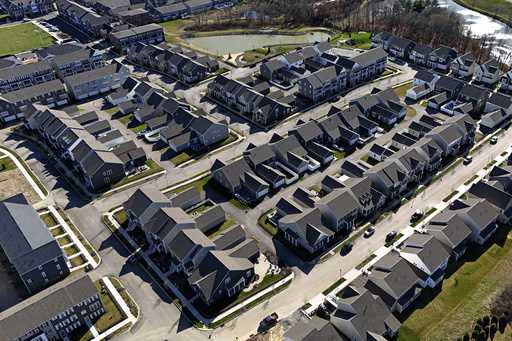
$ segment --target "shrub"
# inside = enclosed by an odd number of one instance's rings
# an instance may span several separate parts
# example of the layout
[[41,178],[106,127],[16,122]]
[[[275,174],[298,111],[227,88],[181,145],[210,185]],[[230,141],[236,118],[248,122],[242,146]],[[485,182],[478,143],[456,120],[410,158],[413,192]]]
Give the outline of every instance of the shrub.
[[485,328],[486,330],[489,327],[490,323],[490,317],[486,315],[485,317],[484,315],[483,321],[483,325]]
[[465,334],[462,339],[464,341],[469,341],[470,339],[470,337],[468,333],[465,333]]
[[492,323],[490,327],[490,330],[489,331],[491,339],[493,339],[497,331],[497,325],[494,323]]

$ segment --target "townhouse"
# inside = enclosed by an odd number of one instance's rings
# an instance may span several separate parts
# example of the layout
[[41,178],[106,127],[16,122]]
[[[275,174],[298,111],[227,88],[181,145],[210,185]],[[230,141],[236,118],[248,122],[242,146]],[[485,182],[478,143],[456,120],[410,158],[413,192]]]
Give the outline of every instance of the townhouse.
[[75,276],[71,276],[36,294],[0,313],[0,326],[3,340],[55,340],[68,339],[73,332],[81,328],[87,328],[98,320],[105,312],[102,302],[94,284],[88,275],[80,274]]
[[487,99],[489,98],[490,92],[486,89],[471,84],[467,84],[463,86],[463,87],[459,95],[458,100],[460,102],[467,103],[471,103],[472,107],[471,113],[481,114],[486,106]]
[[441,46],[435,49],[430,53],[429,58],[426,65],[433,69],[437,69],[443,71],[447,71],[450,69],[451,63],[457,56],[457,52],[455,49],[445,46]]
[[269,144],[264,144],[257,146],[250,144],[244,152],[243,155],[245,160],[255,172],[256,174],[270,185],[270,190],[275,191],[288,184],[296,180],[295,177],[287,178],[286,172],[278,167],[276,155],[274,151]]
[[207,87],[207,96],[222,103],[231,109],[238,113],[245,114],[254,122],[267,126],[271,125],[290,114],[292,110],[291,106],[274,99],[270,96],[264,95],[256,91],[251,87],[239,81],[233,80],[219,74]]
[[45,61],[42,61],[33,63],[17,65],[0,69],[0,92],[4,93],[17,90],[39,84],[51,81],[56,79],[56,73],[50,64]]
[[7,0],[0,0],[0,7],[8,14],[11,19],[15,20],[20,20],[26,17],[35,17],[47,14],[54,11],[53,1],[49,0],[30,0],[32,1],[25,0],[21,1]]
[[70,44],[55,45],[35,51],[40,60],[45,60],[53,67],[59,78],[70,76],[75,74],[92,70],[105,65],[105,57],[103,51],[97,50],[79,45],[70,43]]
[[409,57],[410,61],[417,65],[426,66],[428,65],[430,54],[435,50],[431,47],[426,45],[418,44],[416,44],[409,54]]
[[125,24],[130,24],[136,27],[146,25],[152,23],[152,18],[149,11],[145,9],[141,8],[135,8],[127,10],[120,11],[115,14],[115,17],[121,22]]
[[47,106],[50,108],[61,106],[67,104],[69,100],[68,94],[63,84],[60,80],[52,80],[52,81],[13,91],[0,95],[0,121],[3,123],[7,123],[24,117],[24,114],[30,104],[38,104]]
[[99,37],[111,22],[111,18],[107,16],[103,16],[98,14],[89,8],[69,0],[57,0],[55,3],[58,11],[59,17],[66,21],[68,23],[76,27],[84,33],[94,37]]
[[114,184],[123,178],[128,173],[132,172],[145,163],[146,159],[145,153],[133,143],[125,144],[125,139],[114,133],[109,126],[104,129],[102,121],[92,122],[84,118],[82,124],[78,122],[82,119],[78,114],[71,115],[59,110],[50,110],[43,107],[37,107],[24,117],[25,127],[38,133],[41,139],[45,140],[54,151],[64,159],[69,160],[74,168],[81,176],[86,186],[92,190],[97,192]]
[[434,91],[436,84],[440,77],[441,76],[429,71],[421,70],[416,73],[413,82],[413,87],[407,90],[406,95],[407,98],[411,99],[416,101],[430,94]]
[[109,40],[117,51],[124,54],[129,51],[130,47],[138,43],[153,44],[157,44],[164,41],[164,35],[163,28],[157,24],[152,23],[141,26],[138,26],[123,30],[112,32],[109,35]]
[[81,100],[117,89],[119,88],[129,75],[129,69],[120,63],[114,61],[110,64],[87,71],[63,78],[63,80],[71,96],[76,100]]
[[[128,225],[138,228],[145,234],[147,240],[150,244],[150,252],[158,252],[169,256],[168,272],[183,279],[198,296],[204,304],[210,305],[225,301],[235,296],[249,285],[254,275],[254,262],[259,258],[259,251],[256,241],[248,238],[244,229],[238,225],[222,233],[213,239],[209,239],[204,232],[223,223],[225,219],[225,212],[218,206],[207,210],[194,220],[180,207],[173,206],[176,200],[172,202],[156,190],[146,188],[137,191],[124,205],[128,210]],[[208,221],[201,221],[205,217]]]
[[487,101],[485,108],[485,113],[482,118],[480,122],[480,129],[484,134],[488,134],[501,126],[509,122],[512,117],[512,97],[499,93],[493,93]]
[[347,81],[347,74],[342,68],[334,66],[330,66],[317,71],[306,77],[301,79],[298,81],[299,91],[300,94],[314,103],[317,103],[342,91],[346,87]]
[[375,88],[371,93],[348,103],[351,106],[355,106],[366,116],[370,119],[381,123],[390,126],[394,125],[405,117],[406,113],[406,106],[400,102],[400,100],[392,88],[386,90],[382,90]]
[[0,201],[0,214],[2,218],[2,228],[0,232],[0,249],[22,283],[27,293],[32,295],[65,278],[70,272],[67,259],[63,251],[42,220],[37,212],[28,202],[24,195],[21,193]]
[[415,46],[414,42],[408,39],[392,36],[389,42],[388,51],[392,56],[406,60],[408,60],[411,52]]

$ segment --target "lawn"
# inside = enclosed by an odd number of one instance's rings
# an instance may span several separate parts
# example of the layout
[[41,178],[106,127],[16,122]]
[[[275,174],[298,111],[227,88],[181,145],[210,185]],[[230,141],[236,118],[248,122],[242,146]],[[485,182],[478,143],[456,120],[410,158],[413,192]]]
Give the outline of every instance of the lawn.
[[183,20],[174,20],[163,22],[158,24],[163,27],[166,41],[172,43],[176,42],[180,40],[180,36],[184,33],[184,28],[189,25],[193,23],[193,20],[187,19]]
[[273,236],[275,236],[276,235],[278,231],[277,227],[271,224],[268,219],[268,214],[274,209],[272,209],[266,212],[262,215],[260,217],[258,220],[259,225],[266,231]]
[[128,114],[119,118],[118,119],[122,124],[127,125],[131,122],[134,116],[132,115],[134,114]]
[[197,180],[182,186],[178,187],[170,192],[170,194],[176,194],[184,191],[190,188],[194,187],[199,191],[203,191],[212,178],[212,176],[211,175],[207,175]]
[[229,218],[225,220],[223,224],[222,224],[218,227],[210,231],[208,231],[207,235],[209,239],[213,239],[219,235],[219,234],[228,229],[236,224],[236,221],[232,219]]
[[0,172],[12,170],[17,168],[15,164],[11,159],[7,157],[7,158],[0,159]]
[[412,86],[412,82],[408,82],[396,87],[393,88],[393,89],[397,95],[398,96],[403,99],[404,98],[405,98],[407,90],[409,90]]
[[100,298],[104,308],[106,312],[93,324],[100,333],[108,329],[123,320],[123,316],[121,312],[116,305],[106,290],[102,290],[100,282],[96,282],[96,286],[97,290],[100,294]]
[[371,46],[371,32],[353,32],[351,33],[340,33],[333,36],[330,40],[331,44],[338,43],[338,42],[342,45],[350,46],[351,47],[361,49],[369,49]]
[[138,125],[134,127],[128,128],[132,131],[137,134],[138,133],[146,129],[147,128],[147,124],[143,123],[143,124]]
[[243,61],[249,64],[258,62],[265,58],[269,58],[276,55],[283,54],[296,49],[300,45],[278,45],[280,46],[265,47],[259,48],[244,52],[243,57]]
[[49,212],[42,215],[40,215],[40,217],[43,221],[48,227],[52,227],[58,224],[57,223],[57,222],[53,216],[50,212]]
[[192,159],[192,158],[188,153],[184,152],[181,153],[176,155],[170,159],[171,162],[176,166],[177,166],[186,162]]
[[0,27],[0,41],[2,42],[0,45],[0,56],[10,55],[38,48],[50,46],[54,43],[54,39],[48,34],[32,23],[23,23],[21,24],[5,26]]
[[451,263],[447,271],[448,275],[444,280],[441,292],[424,292],[415,307],[419,307],[404,321],[398,339],[399,341],[422,340],[455,340],[471,329],[472,324],[476,319],[489,313],[488,304],[501,289],[512,284],[512,278],[509,274],[512,270],[512,238],[509,234],[510,227],[501,227],[497,232],[492,245],[482,246],[473,245],[457,264]]
[[343,278],[340,278],[333,283],[321,293],[324,295],[327,295],[335,289],[344,282],[347,281]]
[[151,159],[149,159],[145,162],[149,169],[147,169],[134,175],[127,177],[124,178],[117,183],[113,185],[112,184],[112,189],[118,188],[119,187],[130,183],[159,172],[163,170],[163,168],[156,163],[156,162]]
[[119,108],[117,106],[113,106],[115,107],[112,107],[108,109],[107,109],[104,111],[110,114],[113,115],[119,112]]

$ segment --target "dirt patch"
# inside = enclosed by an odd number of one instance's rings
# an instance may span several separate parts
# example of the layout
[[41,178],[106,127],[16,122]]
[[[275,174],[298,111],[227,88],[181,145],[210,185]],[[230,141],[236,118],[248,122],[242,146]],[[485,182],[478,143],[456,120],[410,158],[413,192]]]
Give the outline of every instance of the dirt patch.
[[0,200],[10,197],[19,193],[24,193],[25,196],[30,204],[34,204],[42,200],[41,199],[34,190],[18,169],[0,172]]

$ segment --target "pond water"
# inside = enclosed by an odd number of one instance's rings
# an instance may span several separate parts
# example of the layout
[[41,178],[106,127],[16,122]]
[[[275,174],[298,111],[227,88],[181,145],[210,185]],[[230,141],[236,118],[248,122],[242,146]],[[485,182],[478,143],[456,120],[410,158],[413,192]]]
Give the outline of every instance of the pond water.
[[510,56],[512,53],[512,28],[505,24],[499,21],[478,12],[471,10],[460,5],[451,0],[439,0],[439,5],[447,8],[451,11],[456,12],[464,18],[467,26],[473,34],[478,36],[485,35],[493,35],[499,42],[500,46],[496,48],[495,54],[504,56],[508,56],[507,60],[510,61]]
[[186,38],[187,43],[194,46],[216,55],[223,55],[240,53],[246,51],[271,45],[296,44],[300,44],[313,43],[319,41],[326,41],[331,36],[327,33],[323,32],[313,32],[300,35],[266,34],[243,34],[200,37]]

